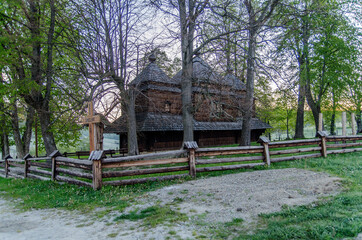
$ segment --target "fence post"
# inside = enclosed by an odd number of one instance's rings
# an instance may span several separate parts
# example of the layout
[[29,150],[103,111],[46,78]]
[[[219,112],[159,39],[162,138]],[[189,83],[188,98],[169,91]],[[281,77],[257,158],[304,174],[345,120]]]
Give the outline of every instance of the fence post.
[[51,170],[52,174],[51,176],[51,180],[54,181],[56,180],[57,171],[56,170],[56,157],[61,156],[63,155],[57,150],[54,151],[48,156],[51,157]]
[[355,114],[356,113],[351,113],[351,121],[352,135],[357,135],[356,127]]
[[198,147],[197,143],[194,141],[190,141],[188,142],[184,142],[184,149],[186,149],[188,150],[189,166],[189,173],[191,177],[195,178],[196,176],[196,166],[195,151]]
[[89,160],[93,162],[92,168],[93,182],[93,189],[96,190],[100,190],[102,187],[102,159],[106,157],[104,152],[103,150],[99,150],[97,151],[92,151],[89,157]]
[[321,140],[321,154],[323,157],[327,157],[327,148],[326,139],[328,135],[325,131],[318,131],[317,134],[319,138],[320,136]]
[[319,113],[319,118],[318,131],[323,131],[323,113]]
[[271,162],[270,158],[269,147],[269,142],[270,142],[268,138],[262,136],[262,138],[261,136],[257,142],[263,145],[264,148],[263,153],[265,165],[266,163],[269,168]]
[[7,178],[8,177],[9,167],[8,159],[12,159],[13,158],[9,155],[5,156],[5,177]]
[[346,125],[346,112],[342,112],[342,136],[347,136]]
[[29,164],[28,159],[33,157],[28,153],[29,154],[27,154],[23,157],[24,163],[24,178],[28,178],[27,177],[29,166]]

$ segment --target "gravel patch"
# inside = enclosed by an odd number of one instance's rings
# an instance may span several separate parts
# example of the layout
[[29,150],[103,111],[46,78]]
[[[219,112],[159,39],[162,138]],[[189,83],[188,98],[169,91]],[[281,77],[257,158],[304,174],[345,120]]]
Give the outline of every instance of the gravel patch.
[[280,211],[283,205],[291,206],[309,204],[320,198],[336,194],[342,189],[339,178],[331,176],[325,173],[292,168],[290,169],[267,170],[225,175],[216,177],[195,180],[176,185],[169,186],[147,194],[139,198],[140,203],[128,208],[126,212],[137,208],[142,209],[149,206],[166,204],[175,210],[187,214],[190,221],[173,224],[167,224],[150,229],[140,227],[141,222],[124,221],[116,223],[112,220],[121,213],[111,213],[100,220],[93,217],[75,212],[56,210],[34,210],[26,212],[20,212],[13,208],[8,201],[0,199],[0,240],[25,239],[75,239],[79,240],[86,239],[128,239],[195,239],[197,233],[207,233],[207,229],[218,224],[231,221],[235,218],[243,218],[245,226],[253,224],[257,219],[258,214]]
[[207,221],[212,222],[227,222],[231,221],[235,218],[241,218],[248,223],[255,220],[259,213],[268,213],[280,211],[283,205],[291,206],[298,205],[305,205],[314,202],[319,198],[335,194],[340,190],[340,179],[336,177],[332,177],[325,173],[304,170],[291,168],[292,169],[284,169],[248,172],[236,174],[224,175],[219,177],[209,178],[188,182],[178,185],[169,186],[149,194],[156,198],[164,204],[171,202],[176,198],[182,199],[181,208],[181,212],[195,214],[206,214]]

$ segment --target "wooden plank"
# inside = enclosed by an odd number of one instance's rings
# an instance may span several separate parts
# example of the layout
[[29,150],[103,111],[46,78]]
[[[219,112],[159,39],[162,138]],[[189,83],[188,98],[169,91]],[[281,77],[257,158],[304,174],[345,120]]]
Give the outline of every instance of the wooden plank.
[[196,153],[196,157],[200,157],[215,156],[233,155],[240,154],[250,154],[259,153],[263,153],[263,149],[256,149],[254,150],[238,150],[232,151],[214,152],[204,152]]
[[8,162],[9,166],[19,167],[20,168],[24,168],[24,164],[22,164],[14,163],[10,161]]
[[189,161],[188,158],[174,158],[170,159],[166,159],[148,160],[144,160],[124,162],[124,161],[120,162],[108,163],[104,163],[103,161],[102,168],[109,168],[126,167],[145,166],[158,165],[167,164],[184,163]]
[[48,161],[46,160],[51,160],[51,157],[34,157],[32,158],[28,158],[29,161],[39,161],[43,160]]
[[100,123],[101,121],[101,116],[99,115],[95,115],[91,116],[87,116],[83,118],[81,124],[85,124],[84,125],[86,124],[95,123]]
[[238,147],[228,147],[210,148],[200,148],[196,150],[197,153],[202,152],[222,151],[234,151],[255,150],[261,150],[264,148],[261,146],[240,146]]
[[354,149],[349,149],[333,150],[327,151],[328,154],[332,154],[345,153],[349,153],[362,151],[362,148],[352,148]]
[[335,141],[353,141],[362,140],[362,135],[353,135],[349,136],[328,136],[327,139],[328,142]]
[[60,181],[68,183],[77,185],[82,186],[92,187],[92,184],[88,182],[83,181],[71,178],[57,175],[56,178],[57,181]]
[[8,172],[8,176],[15,178],[22,179],[24,179],[24,175],[23,177],[22,172],[19,172],[19,174],[15,173]]
[[199,165],[205,164],[209,164],[224,163],[236,162],[253,161],[262,160],[265,158],[262,156],[249,156],[247,157],[227,158],[208,159],[203,160],[205,159],[196,160],[196,164]]
[[347,147],[351,147],[362,146],[362,142],[357,142],[355,143],[351,143],[335,144],[328,144],[327,147],[330,148],[338,148]]
[[283,157],[275,158],[271,158],[271,162],[279,162],[284,161],[297,160],[307,158],[311,158],[320,157],[322,156],[321,153],[317,153],[315,154],[299,155],[295,156]]
[[49,181],[52,179],[45,177],[29,173],[28,174],[29,179],[30,178],[37,179],[45,181]]
[[103,184],[104,185],[120,186],[124,185],[128,185],[144,183],[152,181],[161,181],[177,179],[183,178],[189,175],[187,174],[181,174],[179,175],[172,175],[157,177],[144,178],[132,179],[123,180],[115,181],[104,181]]
[[29,166],[35,166],[45,168],[51,169],[51,164],[47,163],[35,162],[30,161],[29,164]]
[[244,147],[236,147],[216,148],[205,148],[197,149],[196,152],[196,157],[210,156],[229,155],[242,154],[261,153],[263,152],[263,147],[261,146],[248,146]]
[[[308,141],[304,142],[290,143],[279,143],[281,142],[275,143],[271,143],[269,144],[269,148],[279,148],[290,147],[294,147],[310,145],[319,145],[320,141],[320,139],[315,139],[318,141]],[[297,140],[300,141],[302,140]],[[312,140],[314,140],[313,138]]]
[[277,142],[270,142],[269,144],[270,148],[272,146],[274,147],[280,145],[289,145],[291,146],[297,144],[306,144],[304,145],[316,144],[320,142],[320,139],[316,138],[312,139],[308,139],[296,140],[283,141]]
[[57,166],[58,164],[57,169],[60,166],[66,166],[76,168],[87,170],[92,170],[92,166],[80,164],[76,164],[64,162],[63,161],[60,165],[59,162],[57,162]]
[[176,158],[181,156],[185,156],[187,152],[187,150],[174,150],[176,151],[171,151],[156,153],[145,154],[133,156],[120,157],[114,158],[110,158],[104,159],[102,163],[118,163],[124,161],[124,162],[133,161],[140,160],[138,161],[147,160],[157,159],[166,158]]
[[73,170],[60,168],[57,168],[57,172],[59,173],[63,173],[71,176],[81,177],[83,178],[90,179],[91,181],[92,177],[92,174]]
[[143,175],[150,174],[161,173],[172,172],[189,170],[189,167],[187,166],[178,166],[174,167],[156,168],[143,169],[131,170],[103,172],[102,175],[103,178],[120,177],[128,176]]
[[50,176],[53,174],[49,171],[43,170],[36,167],[30,167],[29,170],[30,173],[34,173],[41,174],[49,176]]
[[71,163],[76,165],[77,164],[83,165],[92,166],[92,161],[87,160],[89,159],[82,160],[69,158],[63,157],[57,156],[59,157],[56,157],[57,164],[62,163]]
[[265,165],[264,161],[263,163],[253,163],[247,164],[231,165],[219,166],[209,167],[197,168],[196,171],[199,172],[219,171],[230,170],[241,169],[252,168],[258,166],[263,166]]
[[312,147],[310,148],[302,148],[294,149],[280,150],[270,151],[270,155],[276,155],[289,154],[300,153],[307,152],[320,151],[321,149],[321,147]]
[[20,159],[8,159],[9,163],[13,162],[14,163],[24,163],[24,160]]

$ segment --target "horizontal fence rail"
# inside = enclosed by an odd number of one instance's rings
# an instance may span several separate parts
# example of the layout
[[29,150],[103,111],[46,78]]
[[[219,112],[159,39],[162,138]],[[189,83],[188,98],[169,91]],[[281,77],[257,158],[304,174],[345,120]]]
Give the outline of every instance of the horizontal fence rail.
[[[157,181],[177,179],[187,176],[196,177],[197,173],[230,170],[268,166],[273,163],[277,162],[319,157],[325,157],[329,154],[335,154],[362,151],[362,135],[348,136],[329,136],[324,132],[319,131],[318,138],[275,142],[270,142],[268,138],[262,136],[258,142],[260,146],[213,148],[198,148],[196,142],[184,142],[184,149],[180,150],[146,154],[133,156],[121,156],[110,150],[87,152],[76,152],[80,154],[62,154],[58,151],[53,152],[50,156],[42,157],[32,157],[29,153],[22,159],[14,159],[9,155],[0,161],[0,175],[7,177],[22,178],[30,178],[63,182],[99,189],[106,185],[118,186]],[[89,156],[87,159],[81,158],[82,154]]]

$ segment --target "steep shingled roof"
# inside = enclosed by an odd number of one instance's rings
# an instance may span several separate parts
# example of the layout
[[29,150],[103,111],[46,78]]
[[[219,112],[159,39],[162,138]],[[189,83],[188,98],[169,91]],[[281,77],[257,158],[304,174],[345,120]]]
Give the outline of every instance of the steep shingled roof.
[[141,83],[147,83],[151,82],[162,83],[173,84],[177,85],[179,83],[172,80],[174,79],[169,78],[163,70],[159,68],[155,61],[155,58],[152,58],[152,54],[149,58],[150,62],[143,70],[130,84],[132,86],[139,86],[143,84]]
[[[153,113],[142,113],[136,114],[137,130],[142,132],[165,131],[183,131],[182,116],[180,115],[174,115],[162,113]],[[196,131],[219,130],[242,130],[242,119],[238,119],[237,121],[233,122],[200,122],[193,119],[194,129]],[[126,121],[125,117],[120,117],[109,126],[105,129],[105,133],[123,133],[127,132],[127,128]],[[252,129],[265,129],[272,127],[268,124],[267,124],[256,118],[252,118]]]
[[246,90],[246,87],[244,83],[233,74],[230,72],[224,77],[223,82],[223,83],[229,86],[232,86],[234,89],[239,90]]
[[[197,82],[206,82],[215,83],[219,84],[222,79],[221,76],[214,71],[213,70],[204,60],[197,56],[193,59],[193,79]],[[182,71],[179,71],[172,79],[180,84],[181,82]]]

